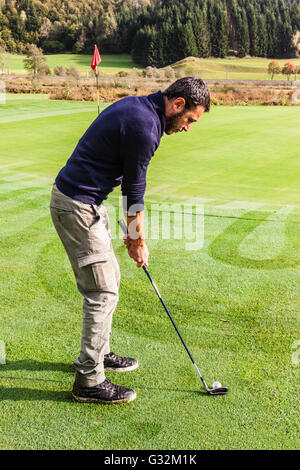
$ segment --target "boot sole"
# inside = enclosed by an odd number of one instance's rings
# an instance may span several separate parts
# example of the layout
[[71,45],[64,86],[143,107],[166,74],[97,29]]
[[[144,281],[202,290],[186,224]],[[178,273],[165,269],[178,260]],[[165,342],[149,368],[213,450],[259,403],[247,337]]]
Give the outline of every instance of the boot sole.
[[132,371],[138,368],[139,366],[138,362],[137,364],[130,366],[122,368],[106,367],[103,369],[106,371],[121,372],[125,372]]
[[128,403],[136,399],[136,394],[134,391],[134,394],[127,398],[126,398],[119,400],[106,400],[102,399],[94,398],[81,397],[77,396],[73,393],[72,394],[73,401],[81,403],[89,403],[108,404],[117,404]]

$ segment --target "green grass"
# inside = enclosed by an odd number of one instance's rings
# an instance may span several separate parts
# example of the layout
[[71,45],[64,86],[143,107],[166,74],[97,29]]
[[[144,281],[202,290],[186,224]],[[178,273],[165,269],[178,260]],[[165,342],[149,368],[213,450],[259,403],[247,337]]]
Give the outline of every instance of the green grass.
[[[61,65],[67,67],[74,66],[79,69],[82,75],[84,75],[91,70],[92,55],[76,54],[48,54],[46,56],[48,64],[52,71],[56,65]],[[111,55],[109,54],[101,54],[101,58],[102,60],[99,66],[100,74],[115,74],[121,70],[129,71],[134,67],[138,67],[132,61],[130,55],[126,54]],[[24,56],[19,54],[5,54],[5,65],[4,69],[6,73],[8,66],[10,73],[26,73],[23,62]]]
[[[200,381],[147,279],[128,257],[119,238],[113,241],[122,276],[120,298],[113,324],[112,350],[139,358],[140,366],[137,371],[123,375],[109,374],[110,378],[137,390],[137,400],[130,404],[111,407],[107,406],[74,404],[69,398],[74,376],[72,364],[80,349],[81,303],[67,258],[51,223],[48,210],[51,184],[82,134],[96,116],[96,107],[88,103],[55,102],[18,96],[1,106],[0,201],[1,232],[0,236],[1,328],[0,339],[6,342],[7,365],[0,365],[0,405],[1,449],[299,449],[299,366],[292,363],[292,344],[299,339],[299,229],[300,225],[299,166],[299,107],[214,108],[202,117],[189,133],[165,137],[149,168],[146,199],[148,212],[153,216],[151,229],[155,228],[155,216],[176,210],[175,204],[204,204],[204,244],[196,250],[187,250],[188,239],[149,239],[150,271],[207,381],[220,380],[231,389],[226,397],[210,397],[202,393]],[[117,214],[119,191],[115,190],[107,203],[113,229]]]
[[[185,75],[198,75],[204,78],[217,79],[253,80],[270,80],[270,76],[267,72],[269,62],[274,59],[253,57],[251,58],[239,58],[229,57],[224,59],[212,58],[202,59],[193,57],[189,57],[174,64],[174,68],[184,70]],[[289,61],[296,65],[300,65],[300,58],[296,59],[283,59],[277,60],[282,68],[286,62]],[[279,74],[273,78],[277,80],[285,80],[286,76]],[[297,75],[297,79],[300,80],[299,75]],[[294,80],[294,76],[290,78]]]
[[[267,72],[268,64],[273,59],[263,58],[227,58],[223,59],[213,58],[201,59],[193,57],[189,57],[174,64],[174,69],[183,69],[186,75],[199,75],[204,78],[222,79],[253,80],[269,80],[270,76]],[[74,54],[49,54],[46,61],[52,70],[57,65],[62,65],[66,67],[74,66],[79,69],[82,75],[89,71],[92,58],[92,55]],[[129,72],[134,67],[140,68],[141,67],[133,63],[130,55],[124,54],[117,55],[101,54],[102,61],[99,67],[100,73],[107,75],[115,74],[121,70]],[[13,54],[5,54],[6,59],[5,66],[5,72],[9,66],[10,73],[25,73],[23,65],[23,55]],[[296,59],[289,59],[289,61],[296,65],[300,65],[300,58]],[[286,76],[276,74],[275,79],[286,79]],[[282,67],[287,61],[287,59],[280,59],[279,62]],[[300,79],[298,74],[297,79]]]

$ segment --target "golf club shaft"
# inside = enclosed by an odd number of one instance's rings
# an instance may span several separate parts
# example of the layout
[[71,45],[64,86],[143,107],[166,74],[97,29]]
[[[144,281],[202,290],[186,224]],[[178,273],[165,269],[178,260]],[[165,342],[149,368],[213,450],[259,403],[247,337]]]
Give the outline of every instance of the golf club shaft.
[[174,321],[165,303],[160,294],[156,285],[151,276],[149,272],[145,266],[143,266],[143,269],[147,275],[157,295],[172,323],[178,335],[188,354],[199,376],[203,383],[207,386],[202,375],[201,374],[189,350]]
[[[143,266],[143,269],[151,283],[157,295],[174,327],[178,335],[188,354],[201,380],[205,388],[208,389],[208,387],[195,362],[188,348],[177,327],[165,303],[160,294],[158,289],[151,276],[146,266]],[[125,235],[128,233],[126,223],[122,220],[120,220],[119,223],[120,226]]]

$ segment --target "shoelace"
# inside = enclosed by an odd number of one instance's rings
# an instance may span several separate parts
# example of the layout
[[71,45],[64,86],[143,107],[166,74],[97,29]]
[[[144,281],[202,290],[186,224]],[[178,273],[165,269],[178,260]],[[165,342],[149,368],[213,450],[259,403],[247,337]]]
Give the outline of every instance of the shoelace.
[[106,357],[108,358],[115,359],[116,359],[120,356],[118,356],[113,352],[111,352],[107,354]]
[[111,352],[106,355],[107,360],[108,359],[109,359],[113,360],[115,363],[119,364],[123,364],[122,363],[124,359],[123,357],[119,356],[113,352]]
[[102,387],[106,389],[107,390],[111,390],[113,387],[118,395],[122,387],[116,384],[114,384],[109,380],[111,379],[106,378],[103,384],[102,383]]

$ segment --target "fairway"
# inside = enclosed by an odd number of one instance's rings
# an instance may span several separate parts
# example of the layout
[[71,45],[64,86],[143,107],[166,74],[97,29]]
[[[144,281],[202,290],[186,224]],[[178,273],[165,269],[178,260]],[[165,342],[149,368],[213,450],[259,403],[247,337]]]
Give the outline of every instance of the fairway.
[[[274,59],[256,57],[246,58],[240,58],[228,57],[223,59],[217,58],[203,58],[189,57],[178,62],[174,66],[174,70],[183,70],[186,75],[197,75],[207,79],[255,80],[270,80],[270,76],[267,72],[269,62]],[[46,54],[48,64],[53,73],[54,67],[58,65],[68,67],[75,66],[80,72],[82,76],[89,72],[92,58],[92,55],[76,54]],[[100,75],[113,75],[121,71],[130,72],[133,67],[142,68],[140,65],[134,64],[129,54],[101,54],[102,60],[99,67],[99,71]],[[10,73],[20,74],[26,72],[23,65],[24,56],[17,54],[5,54],[5,72],[9,69]],[[279,59],[278,62],[282,68],[287,61],[292,62],[295,66],[300,66],[300,58],[292,59]],[[275,80],[286,80],[286,76],[281,74],[273,76]],[[295,76],[291,76],[292,81]],[[296,79],[299,80],[299,74]]]
[[[84,75],[91,70],[92,55],[76,54],[48,54],[46,56],[47,62],[53,73],[54,67],[58,65],[66,67],[74,66]],[[115,74],[121,70],[129,72],[134,67],[140,68],[140,66],[135,65],[132,60],[129,54],[101,54],[102,60],[99,69],[99,74]],[[4,69],[6,73],[9,66],[9,72],[17,74],[26,73],[23,62],[25,55],[4,53],[5,64]]]
[[[230,388],[227,396],[211,397],[203,392],[200,381],[169,320],[142,270],[137,269],[126,253],[121,239],[114,237],[113,243],[121,270],[120,300],[113,321],[112,351],[139,359],[140,368],[126,374],[107,373],[111,380],[136,390],[138,399],[127,405],[107,406],[73,403],[70,398],[74,375],[72,364],[80,349],[82,300],[77,291],[68,259],[52,225],[49,213],[50,190],[55,177],[86,129],[97,115],[97,105],[90,103],[50,101],[41,96],[31,97],[17,95],[0,106],[0,215],[1,219],[0,280],[1,284],[0,339],[6,345],[6,364],[0,364],[0,409],[1,449],[299,449],[299,355],[295,354],[299,348],[300,262],[300,200],[299,107],[212,107],[188,133],[165,136],[149,167],[146,197],[148,220],[150,261],[149,270],[208,384],[217,379]],[[197,240],[174,236],[175,213],[185,206],[185,212],[204,211],[203,239]],[[113,233],[118,213],[120,190],[116,189],[107,202]],[[160,231],[163,217],[170,218],[170,237]]]

